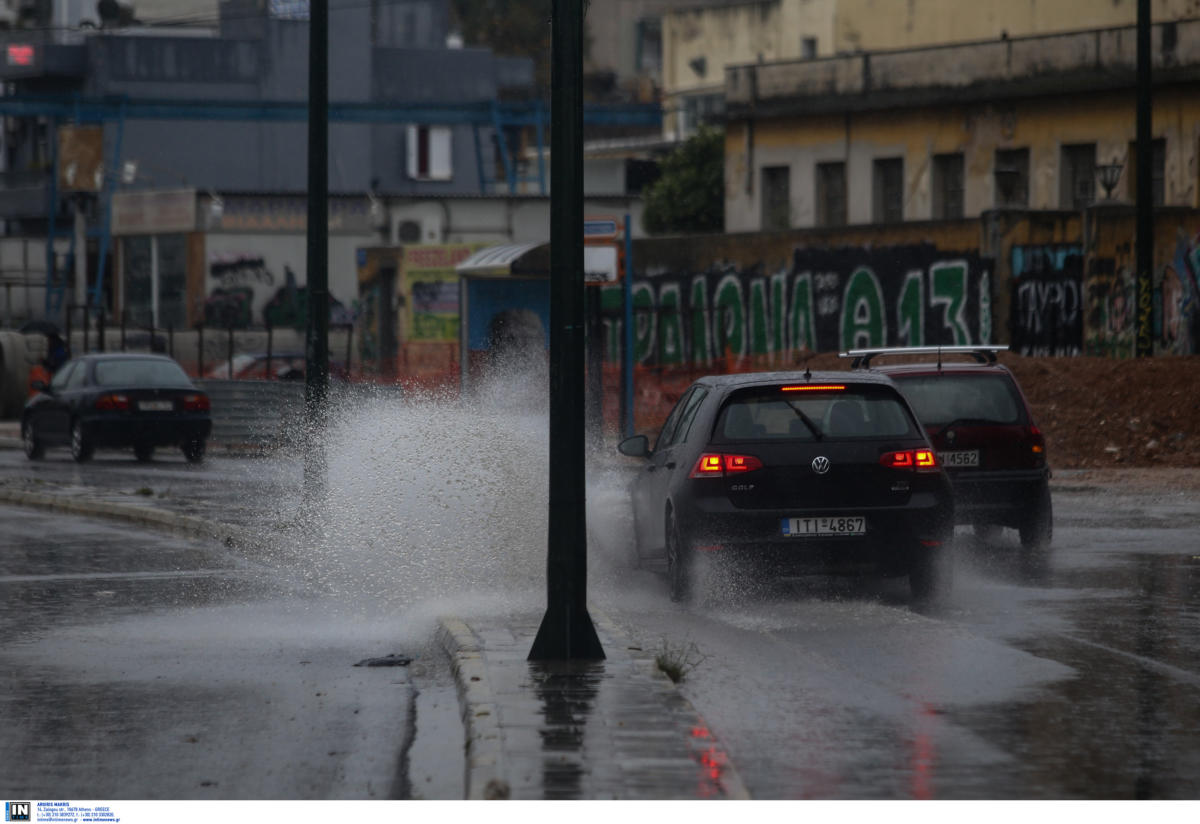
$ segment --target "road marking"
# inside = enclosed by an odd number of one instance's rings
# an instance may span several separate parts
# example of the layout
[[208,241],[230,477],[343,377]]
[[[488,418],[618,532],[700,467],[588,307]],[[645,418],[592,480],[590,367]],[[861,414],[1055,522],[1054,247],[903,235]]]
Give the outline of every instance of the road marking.
[[123,580],[189,578],[240,575],[244,571],[232,569],[210,570],[109,573],[66,573],[39,575],[10,575],[0,576],[0,583],[25,583],[82,580]]

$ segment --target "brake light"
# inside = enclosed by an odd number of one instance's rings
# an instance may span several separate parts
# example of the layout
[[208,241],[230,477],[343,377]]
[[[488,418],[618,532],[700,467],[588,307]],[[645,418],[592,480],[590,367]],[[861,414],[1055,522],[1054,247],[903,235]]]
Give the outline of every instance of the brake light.
[[211,405],[209,397],[204,394],[192,394],[184,397],[183,407],[185,411],[210,411]]
[[101,396],[96,401],[94,405],[97,410],[106,411],[128,411],[130,407],[130,403],[127,395],[113,393]]
[[845,385],[795,385],[793,386],[785,386],[781,387],[781,391],[787,392],[798,391],[844,391]]
[[879,462],[885,467],[901,469],[909,469],[919,472],[929,472],[939,470],[940,463],[934,451],[925,449],[888,452],[882,455]]
[[689,477],[694,478],[712,478],[758,470],[763,466],[761,460],[754,456],[746,455],[707,453],[701,456]]

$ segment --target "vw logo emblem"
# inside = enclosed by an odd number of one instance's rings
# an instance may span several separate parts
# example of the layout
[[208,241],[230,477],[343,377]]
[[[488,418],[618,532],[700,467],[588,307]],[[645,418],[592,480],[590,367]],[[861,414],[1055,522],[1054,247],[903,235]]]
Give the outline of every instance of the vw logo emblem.
[[826,474],[829,470],[830,466],[830,462],[828,458],[824,456],[817,456],[812,463],[812,468],[815,473],[820,474]]

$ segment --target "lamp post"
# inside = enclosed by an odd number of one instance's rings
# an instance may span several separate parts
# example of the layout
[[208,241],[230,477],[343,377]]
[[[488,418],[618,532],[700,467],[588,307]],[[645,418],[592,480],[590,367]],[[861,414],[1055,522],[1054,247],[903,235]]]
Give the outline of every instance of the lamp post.
[[1108,164],[1101,164],[1096,167],[1096,172],[1105,194],[1105,200],[1112,200],[1112,194],[1118,183],[1123,170],[1123,165],[1114,157],[1113,161]]

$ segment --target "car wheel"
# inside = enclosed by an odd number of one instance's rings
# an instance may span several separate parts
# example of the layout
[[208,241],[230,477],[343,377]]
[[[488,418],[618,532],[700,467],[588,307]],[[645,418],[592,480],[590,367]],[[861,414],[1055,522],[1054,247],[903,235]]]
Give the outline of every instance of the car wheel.
[[1018,528],[1021,545],[1025,550],[1037,550],[1049,548],[1053,535],[1053,510],[1051,497],[1048,484],[1043,483],[1032,509],[1020,523]]
[[182,451],[185,458],[189,463],[198,463],[202,461],[204,457],[206,449],[206,443],[204,439],[194,439],[185,442],[182,446]]
[[85,462],[91,459],[94,453],[94,446],[87,434],[81,420],[76,420],[72,426],[70,448],[73,459],[77,462]]
[[31,460],[36,460],[43,457],[45,446],[37,439],[32,421],[24,421],[21,430],[24,452],[27,458]]
[[154,446],[151,444],[135,444],[134,449],[135,458],[140,462],[147,462],[151,461],[154,453]]
[[913,599],[923,601],[937,599],[945,596],[950,590],[953,577],[952,556],[947,545],[933,547],[919,546],[915,550],[913,564],[909,573],[910,590]]
[[668,515],[666,541],[667,567],[670,597],[673,602],[685,602],[690,600],[692,586],[691,553],[679,530],[673,514]]

